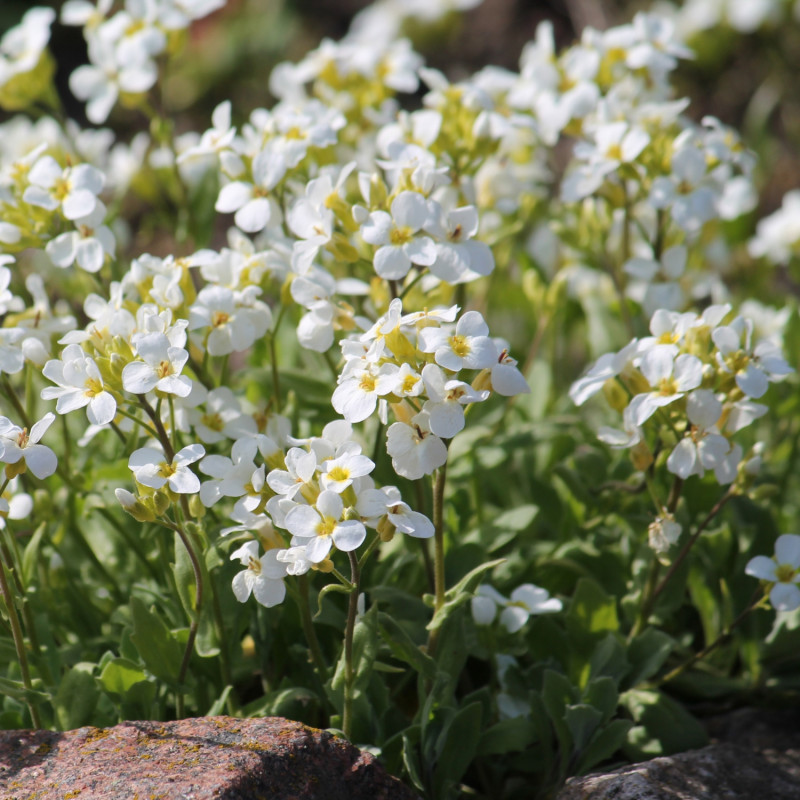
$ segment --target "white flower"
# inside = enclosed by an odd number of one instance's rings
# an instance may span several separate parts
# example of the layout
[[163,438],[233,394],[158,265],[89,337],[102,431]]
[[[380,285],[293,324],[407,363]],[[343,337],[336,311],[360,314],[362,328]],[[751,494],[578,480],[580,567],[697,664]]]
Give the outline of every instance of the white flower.
[[414,480],[431,473],[447,461],[447,448],[441,438],[431,432],[428,412],[422,411],[411,419],[410,424],[403,422],[395,422],[387,429],[387,452],[392,458],[392,466],[398,475]]
[[210,355],[219,356],[246,350],[258,339],[264,336],[272,324],[271,311],[266,304],[256,299],[261,290],[255,286],[248,286],[242,291],[235,292],[225,287],[210,285],[203,288],[199,293],[189,312],[189,330],[208,328],[208,333],[205,345]]
[[667,469],[684,480],[692,475],[704,476],[705,470],[715,469],[721,465],[731,449],[729,441],[723,436],[719,434],[715,426],[722,414],[723,408],[722,404],[710,390],[697,389],[687,396],[687,416],[691,425],[687,435],[679,442],[667,460]]
[[488,584],[481,584],[471,602],[472,615],[476,623],[482,625],[491,624],[497,613],[498,607],[503,607],[499,621],[511,634],[520,631],[531,615],[559,612],[562,608],[562,602],[555,598],[551,598],[548,591],[533,584],[528,583],[515,588],[509,600]]
[[730,325],[719,327],[713,331],[712,338],[719,351],[717,358],[719,366],[726,372],[735,374],[736,383],[743,393],[754,400],[764,395],[770,382],[778,381],[793,370],[783,358],[779,347],[771,340],[764,340],[751,349],[753,322],[738,316]]
[[276,559],[280,551],[276,548],[269,550],[259,558],[259,544],[255,540],[244,544],[230,555],[231,560],[239,559],[245,569],[234,576],[232,583],[233,592],[238,601],[245,603],[252,593],[258,603],[268,608],[276,606],[284,600],[286,591],[283,579],[287,573],[287,566]]
[[682,531],[682,526],[674,520],[674,515],[665,511],[662,516],[658,516],[648,527],[648,542],[650,547],[657,553],[666,553],[672,545],[676,544]]
[[777,611],[790,611],[800,607],[800,540],[800,536],[792,534],[783,534],[776,540],[774,557],[756,556],[749,561],[745,570],[746,574],[774,584],[770,590],[770,602]]
[[380,381],[381,377],[396,372],[397,366],[386,364],[379,367],[362,359],[351,359],[345,366],[340,378],[340,383],[334,391],[331,400],[334,409],[350,423],[360,422],[366,419],[375,411],[379,397],[390,393],[390,388],[385,381]]
[[357,511],[363,519],[379,521],[381,517],[385,515],[396,530],[416,538],[431,538],[435,532],[433,524],[424,514],[414,511],[402,500],[399,488],[392,486],[387,486],[380,489],[366,489],[358,493]]
[[463,405],[485,401],[491,393],[487,390],[478,391],[465,382],[453,379],[446,381],[444,371],[434,364],[428,364],[421,370],[428,398],[422,409],[427,412],[431,431],[438,436],[447,439],[451,438],[463,429],[465,422]]
[[433,240],[425,235],[418,235],[430,220],[430,210],[426,200],[419,192],[403,191],[391,203],[391,214],[383,211],[374,211],[362,226],[361,235],[367,243],[379,246],[374,257],[375,271],[379,276],[388,280],[398,280],[404,278],[413,264],[430,267],[436,260],[437,255]]
[[200,488],[200,497],[204,507],[210,507],[223,497],[240,497],[252,491],[257,492],[264,486],[264,467],[256,468],[255,459],[258,448],[256,440],[252,438],[238,439],[233,445],[230,458],[216,454],[207,456],[199,464],[199,470],[213,479],[204,482]]
[[49,447],[38,443],[55,419],[55,415],[51,411],[33,425],[30,432],[12,423],[6,417],[0,417],[0,461],[7,464],[16,464],[23,458],[27,467],[37,478],[43,479],[53,474],[57,468],[57,458],[55,454]]
[[129,363],[123,368],[122,379],[124,389],[135,394],[144,394],[154,389],[182,397],[188,396],[192,387],[191,379],[180,374],[188,358],[188,352],[181,347],[173,346],[166,333],[146,333],[135,339],[136,355],[143,360]]
[[63,169],[52,156],[44,155],[31,167],[28,177],[30,184],[23,194],[23,201],[52,211],[61,207],[64,217],[69,220],[74,220],[91,215],[98,202],[97,196],[104,186],[104,176],[99,170],[88,164],[81,164]]
[[193,444],[183,448],[176,454],[171,462],[167,462],[162,451],[150,447],[140,448],[131,454],[128,465],[138,483],[154,489],[160,489],[166,485],[174,492],[180,494],[197,493],[200,489],[200,482],[196,475],[189,469],[189,465],[199,460],[206,452],[201,444]]
[[435,238],[436,259],[429,267],[431,273],[440,279],[450,284],[464,283],[488,275],[494,270],[495,264],[492,252],[487,244],[473,238],[477,233],[479,224],[477,209],[473,206],[458,208],[446,212],[437,204],[433,207],[439,212],[428,225],[427,229]]
[[320,493],[314,506],[297,505],[286,514],[285,526],[292,534],[300,539],[310,539],[305,543],[307,559],[316,564],[324,560],[334,544],[339,550],[347,552],[354,550],[362,544],[366,536],[366,531],[362,522],[354,519],[342,519],[345,509],[340,495],[328,489]]
[[77,263],[82,269],[92,273],[99,271],[103,264],[107,255],[113,257],[115,250],[115,241],[111,230],[103,224],[106,212],[106,206],[98,200],[93,211],[86,215],[75,219],[76,230],[65,232],[47,243],[45,250],[53,263],[58,267],[65,268]]
[[464,369],[481,369],[493,366],[496,361],[497,354],[494,344],[488,335],[489,329],[481,314],[476,311],[467,311],[457,321],[454,332],[450,327],[425,327],[419,332],[420,348],[425,353],[434,353],[434,359],[438,365],[454,372]]
[[116,401],[113,395],[104,389],[103,378],[95,361],[76,343],[65,348],[60,359],[50,360],[44,366],[42,374],[58,387],[45,387],[41,393],[42,399],[57,399],[56,411],[60,414],[65,414],[80,408],[86,407],[88,421],[95,425],[104,425],[112,421],[116,415]]
[[695,356],[688,354],[682,354],[675,358],[669,347],[659,346],[648,351],[642,359],[640,369],[653,389],[651,392],[638,394],[630,402],[632,422],[636,425],[642,425],[660,408],[672,403],[689,391],[699,386],[702,380],[702,362]]
[[293,447],[288,450],[285,457],[286,470],[274,469],[266,476],[267,484],[276,493],[291,499],[308,484],[312,481],[317,469],[317,457],[315,453],[304,450],[298,447]]
[[327,460],[322,464],[323,469],[320,475],[320,485],[325,490],[331,490],[340,494],[353,484],[354,479],[368,475],[372,472],[375,466],[371,459],[356,452],[345,452],[336,458]]

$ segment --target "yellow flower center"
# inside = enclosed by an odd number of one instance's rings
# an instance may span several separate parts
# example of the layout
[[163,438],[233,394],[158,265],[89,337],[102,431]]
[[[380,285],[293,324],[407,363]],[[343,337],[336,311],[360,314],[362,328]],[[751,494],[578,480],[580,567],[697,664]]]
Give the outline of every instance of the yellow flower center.
[[323,517],[320,523],[316,527],[316,533],[320,536],[324,537],[329,536],[333,533],[337,521],[329,517]]
[[93,397],[99,394],[103,391],[103,386],[102,381],[95,378],[88,378],[85,384],[85,390],[84,394],[89,397]]
[[344,481],[349,480],[350,476],[349,470],[341,466],[336,466],[327,473],[330,479],[334,481]]
[[204,414],[201,419],[203,424],[210,429],[217,432],[221,432],[224,427],[224,422],[218,413],[214,413],[210,414]]
[[778,582],[785,583],[791,583],[797,572],[796,568],[789,564],[781,564],[776,569],[776,577]]
[[466,337],[462,335],[455,334],[449,338],[450,344],[453,351],[458,357],[466,357],[470,352],[470,347]]
[[221,311],[217,311],[212,314],[211,323],[213,327],[217,328],[227,324],[230,319],[230,315],[225,312]]
[[359,384],[359,388],[366,392],[373,392],[375,388],[376,384],[376,378],[368,373],[363,373],[360,380]]
[[391,244],[397,246],[402,245],[411,241],[413,237],[413,233],[411,229],[406,226],[401,227],[394,227],[389,236]]
[[663,396],[670,396],[676,394],[679,390],[677,381],[673,378],[663,378],[658,385],[658,392]]
[[156,372],[159,378],[164,378],[172,374],[173,371],[171,363],[167,360],[162,360],[157,367]]

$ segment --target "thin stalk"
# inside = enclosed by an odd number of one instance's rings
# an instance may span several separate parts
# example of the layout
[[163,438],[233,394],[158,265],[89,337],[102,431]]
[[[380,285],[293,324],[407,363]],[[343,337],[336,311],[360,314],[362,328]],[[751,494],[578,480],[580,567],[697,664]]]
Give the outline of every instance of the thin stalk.
[[[189,537],[180,525],[170,523],[166,525],[178,534],[189,556],[194,575],[196,589],[195,602],[195,613],[190,623],[189,633],[178,677],[178,684],[183,685],[187,673],[190,660],[193,651],[199,623],[199,618],[202,608],[204,584],[199,560]],[[176,711],[179,718],[185,714],[183,690],[178,690],[176,698]]]
[[156,434],[164,449],[166,457],[171,461],[175,458],[175,451],[161,419],[160,416],[147,400],[144,395],[140,395],[139,400],[140,404],[150,418],[155,428]]
[[3,383],[4,393],[16,412],[19,416],[23,425],[26,429],[30,430],[31,426],[30,418],[21,403],[7,377],[3,374]]
[[[434,553],[434,595],[435,599],[434,612],[438,613],[446,603],[444,536],[444,497],[447,462],[437,471],[433,494]],[[432,655],[435,651],[440,629],[440,627],[430,631],[427,647],[428,654]]]
[[[643,630],[649,618],[656,601],[666,588],[669,582],[686,558],[688,554],[700,536],[710,523],[719,513],[730,498],[736,493],[731,489],[726,492],[702,521],[693,535],[688,539],[660,582],[651,589],[647,587],[645,591],[645,597],[643,601],[639,617],[629,637],[630,640]],[[668,503],[668,510],[674,511],[674,507],[670,508]],[[653,563],[658,564],[657,560]],[[670,497],[672,501],[672,492]]]
[[[427,539],[418,539],[422,554],[429,594],[433,594],[435,590],[435,584],[433,563],[431,558]],[[425,487],[422,480],[415,480],[414,487],[416,498],[417,511],[427,514],[427,506],[425,494]]]
[[765,605],[768,595],[757,589],[754,600],[722,631],[716,639],[685,662],[674,669],[658,681],[658,685],[668,682],[679,676],[697,662],[704,658],[729,639],[734,631],[749,615],[752,611]]
[[445,604],[445,575],[444,552],[444,496],[447,462],[438,470],[434,487],[433,498],[434,547],[435,609],[437,613]]
[[[33,690],[28,664],[23,634],[11,591],[6,578],[5,565],[0,562],[0,592],[5,603],[11,626],[13,639],[18,660],[23,684],[28,691]],[[34,728],[38,729],[42,727],[38,709],[31,697],[26,701]]]
[[54,685],[53,677],[46,660],[41,659],[41,650],[35,625],[25,587],[22,582],[20,571],[17,565],[21,563],[19,551],[15,539],[8,526],[3,530],[8,542],[4,541],[0,537],[0,554],[4,560],[13,579],[13,584],[20,601],[20,607],[31,650],[35,660],[35,664],[47,685]]
[[158,439],[158,432],[152,427],[138,417],[126,411],[118,405],[116,412],[131,420],[141,427],[151,436],[156,439]]
[[346,738],[351,741],[352,735],[353,687],[354,680],[353,647],[354,630],[357,614],[360,575],[358,560],[353,550],[348,553],[351,570],[351,582],[353,586],[349,599],[344,647],[345,655],[345,677],[344,704],[342,722],[342,728]]
[[321,681],[325,683],[328,679],[328,670],[314,626],[310,607],[308,576],[304,574],[298,577],[301,621],[311,656],[312,661]]
[[[233,679],[230,662],[230,657],[225,626],[216,585],[210,575],[209,590],[211,596],[212,608],[217,636],[220,643],[220,673],[224,685],[233,687]],[[230,692],[228,702],[229,713],[238,710],[238,699],[233,697],[234,692]]]

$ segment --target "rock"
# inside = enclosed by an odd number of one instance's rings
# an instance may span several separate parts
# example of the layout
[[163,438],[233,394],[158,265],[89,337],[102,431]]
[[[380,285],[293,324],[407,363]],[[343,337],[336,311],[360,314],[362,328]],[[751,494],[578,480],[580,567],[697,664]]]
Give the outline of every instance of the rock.
[[47,731],[0,731],[0,796],[5,800],[158,800],[394,800],[415,800],[415,794],[387,772],[374,757],[324,731],[279,718],[244,719],[210,717],[169,722],[128,722],[106,729],[87,727],[62,733]]
[[704,748],[676,755],[661,757],[608,772],[570,779],[556,800],[680,800],[753,800],[758,797],[773,800],[797,800],[800,796],[800,718],[797,713],[769,712],[747,709],[712,720],[707,726],[716,742]]

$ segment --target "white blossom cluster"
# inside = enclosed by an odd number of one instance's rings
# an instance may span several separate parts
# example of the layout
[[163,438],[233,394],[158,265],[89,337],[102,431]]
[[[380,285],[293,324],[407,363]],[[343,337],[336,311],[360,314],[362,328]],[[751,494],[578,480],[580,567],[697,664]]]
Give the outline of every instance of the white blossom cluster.
[[[672,435],[668,469],[684,478],[712,469],[722,484],[732,482],[744,454],[732,436],[767,410],[755,400],[789,370],[774,341],[753,342],[753,324],[717,304],[699,316],[676,313],[692,301],[721,294],[719,277],[701,269],[720,223],[753,209],[752,160],[734,133],[712,118],[698,126],[682,115],[687,102],[673,99],[669,73],[690,54],[668,19],[647,13],[608,31],[585,30],[577,44],[557,54],[551,25],[543,23],[522,54],[518,72],[489,67],[456,83],[430,68],[397,31],[399,16],[432,17],[473,0],[406,4],[391,14],[365,13],[341,42],[326,40],[299,63],[276,66],[268,84],[278,103],[240,115],[227,100],[214,109],[209,130],[176,135],[150,104],[149,94],[189,24],[224,6],[224,0],[67,0],[60,22],[82,27],[91,61],[71,74],[69,84],[93,124],[103,124],[119,103],[151,116],[151,130],[123,143],[110,130],[15,117],[0,125],[0,374],[17,376],[27,364],[47,380],[40,396],[63,415],[83,409],[88,423],[81,441],[145,430],[149,439],[128,456],[136,493],[119,488],[120,503],[139,519],[151,521],[184,504],[197,517],[218,503],[231,503],[231,518],[250,540],[232,554],[245,568],[234,581],[235,595],[272,605],[282,600],[284,575],[331,567],[331,555],[360,548],[370,527],[386,539],[396,530],[425,539],[434,533],[430,522],[403,502],[396,487],[377,487],[351,427],[375,415],[388,426],[386,444],[396,474],[414,481],[446,464],[448,441],[465,427],[467,410],[495,394],[508,397],[530,390],[503,340],[493,338],[481,313],[453,304],[454,294],[498,270],[497,248],[531,225],[529,251],[544,273],[585,270],[607,276],[596,241],[621,254],[623,289],[653,317],[652,335],[600,360],[572,389],[577,403],[616,380],[625,390],[623,431],[602,431],[604,441],[645,454],[655,433]],[[345,419],[327,426],[320,437],[293,438],[287,419],[247,400],[245,380],[222,386],[209,376],[229,360],[235,370],[292,314],[299,346],[321,354],[342,348],[331,407]],[[226,246],[200,249],[184,257],[124,254],[131,249],[120,211],[123,199],[141,185],[195,202],[200,185],[218,186],[212,209],[230,225]],[[0,40],[0,106],[12,110],[48,101],[52,72],[46,48],[55,14],[34,8]],[[38,269],[29,270],[22,298],[16,258],[96,283],[79,310],[48,296]],[[26,460],[37,478],[51,474],[56,465],[36,447],[52,413],[25,432],[8,423],[7,464]],[[553,150],[568,138],[575,145],[564,175],[551,171]],[[404,111],[396,97],[422,87],[422,108]],[[775,255],[775,244],[753,245],[753,253]],[[766,221],[756,240],[774,241]]]
[[756,401],[764,396],[770,383],[784,379],[792,370],[783,357],[780,346],[772,339],[753,340],[753,321],[741,316],[731,317],[731,307],[711,306],[700,315],[659,310],[653,315],[650,325],[651,336],[633,340],[620,351],[603,355],[570,389],[570,397],[578,406],[602,389],[611,405],[623,415],[623,429],[601,428],[597,437],[614,448],[631,448],[635,465],[644,469],[654,460],[655,442],[670,452],[665,463],[668,471],[682,479],[713,472],[718,483],[726,485],[736,480],[739,468],[757,469],[759,458],[746,459],[741,445],[733,439],[737,433],[768,412],[767,406]]
[[77,98],[87,103],[86,114],[91,123],[100,124],[105,122],[121,95],[135,96],[144,94],[154,86],[158,78],[157,59],[170,47],[170,39],[189,26],[192,21],[203,17],[225,5],[226,0],[126,0],[123,9],[114,10],[113,0],[99,0],[96,4],[86,0],[68,0],[61,9],[61,23],[69,25],[81,26],[87,42],[90,64],[79,67],[69,76],[70,88]]
[[[490,338],[488,327],[479,312],[470,310],[458,317],[458,307],[403,314],[402,301],[398,298],[391,302],[388,312],[360,336],[342,341],[345,363],[332,398],[333,407],[349,422],[361,422],[377,412],[383,422],[387,422],[389,405],[397,421],[390,425],[387,432],[387,449],[396,473],[412,480],[434,472],[447,461],[447,441],[465,427],[465,409],[474,403],[485,401],[493,391],[506,397],[531,391],[503,342]],[[459,379],[464,371],[477,374],[471,383]]]

